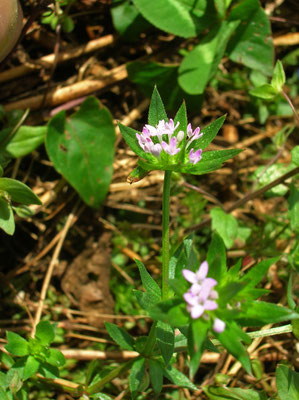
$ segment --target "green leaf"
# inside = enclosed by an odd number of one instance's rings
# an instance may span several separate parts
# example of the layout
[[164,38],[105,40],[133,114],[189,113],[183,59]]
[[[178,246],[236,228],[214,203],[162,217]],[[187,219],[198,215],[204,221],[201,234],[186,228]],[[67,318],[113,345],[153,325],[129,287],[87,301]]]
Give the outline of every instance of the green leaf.
[[60,367],[64,365],[65,363],[65,358],[63,354],[58,349],[50,348],[49,351],[50,356],[48,357],[47,358],[47,362],[52,365],[56,367]]
[[7,335],[6,333],[8,343],[5,347],[6,350],[10,353],[16,356],[25,356],[29,354],[29,343],[24,338],[17,334],[13,332],[7,331]]
[[141,15],[135,6],[129,2],[125,2],[118,5],[111,7],[111,13],[113,24],[115,28],[125,41],[138,41],[140,33],[145,31],[150,25]]
[[258,0],[242,0],[233,8],[228,21],[240,20],[241,22],[236,30],[234,35],[230,41],[227,49],[230,59],[236,62],[241,63],[250,68],[258,70],[267,75],[271,75],[273,70],[274,49],[271,37],[271,28],[269,20]]
[[193,390],[197,390],[197,387],[182,373],[172,366],[168,365],[164,370],[164,376],[176,385],[180,387],[184,387]]
[[139,166],[137,166],[129,175],[127,179],[127,180],[130,184],[135,183],[141,180],[146,176],[148,175],[148,171],[145,170]]
[[55,336],[55,333],[53,325],[48,321],[40,321],[36,327],[35,339],[36,338],[38,338],[41,343],[45,346],[46,346],[50,345],[53,341]]
[[157,344],[164,360],[166,366],[170,361],[174,351],[174,330],[171,326],[160,321],[158,321],[156,331]]
[[129,375],[129,385],[132,397],[133,400],[135,399],[138,393],[138,390],[141,384],[144,377],[145,371],[145,360],[142,358],[134,362]]
[[163,383],[163,368],[160,364],[160,363],[154,360],[149,359],[148,361],[150,378],[155,393],[158,394],[161,392]]
[[108,333],[113,340],[122,348],[128,350],[134,350],[134,344],[135,342],[133,338],[123,329],[114,324],[106,322],[105,325],[106,328]]
[[123,125],[119,123],[119,125],[120,131],[124,139],[133,152],[135,152],[138,156],[152,162],[158,161],[157,160],[152,154],[144,152],[140,146],[139,147],[138,141],[136,137],[136,130],[133,129]]
[[46,362],[41,362],[39,367],[39,371],[38,372],[42,375],[47,378],[54,379],[59,377],[59,371],[57,367],[50,364]]
[[254,89],[249,92],[250,94],[250,95],[266,100],[272,100],[277,95],[277,91],[269,84],[265,84],[261,86]]
[[148,310],[150,317],[155,320],[161,321],[174,327],[180,327],[188,324],[189,320],[189,317],[187,313],[186,308],[185,302],[181,299],[176,298],[172,298],[156,304]]
[[[239,154],[243,150],[237,149],[227,149],[229,150],[212,151],[208,151],[203,153],[202,158],[197,164],[186,164],[180,167],[178,166],[177,170],[186,173],[198,175],[204,174],[215,170],[221,168],[222,164],[229,159]],[[197,144],[194,144],[194,151],[196,150]]]
[[290,368],[285,365],[279,365],[276,370],[276,384],[279,396],[281,400],[298,400],[299,386],[299,373],[295,372]]
[[0,196],[0,228],[4,230],[7,234],[12,235],[14,235],[13,234],[15,230],[15,225],[13,213],[13,210],[11,206],[8,202],[7,200]]
[[289,215],[291,227],[294,232],[299,233],[299,191],[295,186],[293,183],[291,187],[291,191],[290,195],[288,199],[289,209]]
[[295,310],[296,308],[296,303],[293,298],[292,288],[293,280],[293,274],[292,272],[289,276],[288,284],[287,289],[287,299],[288,305],[290,309]]
[[107,194],[112,177],[114,153],[115,133],[112,117],[110,113],[105,107],[101,106],[98,100],[93,97],[89,97],[82,104],[79,111],[73,114],[70,118],[66,118],[64,111],[53,117],[49,123],[46,138],[46,146],[47,152],[57,171],[62,174],[65,178],[75,189],[83,200],[91,207],[98,208],[101,204]]
[[214,230],[220,235],[224,242],[227,249],[232,247],[237,236],[238,228],[238,223],[236,219],[231,215],[224,212],[221,208],[216,207],[211,210],[212,228]]
[[145,18],[158,28],[170,33],[187,38],[196,35],[196,27],[192,17],[190,14],[190,7],[188,7],[188,1],[184,3],[182,0],[155,0],[155,7],[147,0],[133,0],[133,2]]
[[169,120],[165,111],[164,105],[159,93],[156,87],[155,87],[152,95],[149,109],[148,120],[148,124],[152,126],[156,126],[158,124],[160,120],[164,120],[166,122]]
[[163,100],[166,110],[177,110],[184,99],[188,105],[188,109],[192,111],[197,111],[200,107],[203,99],[203,95],[196,95],[196,96],[187,94],[178,84],[178,72],[179,66],[166,64],[150,61],[136,61],[126,64],[129,79],[136,84],[137,84],[141,92],[147,97],[151,97],[155,85],[159,88],[159,92]]
[[21,126],[17,131],[8,141],[1,145],[0,154],[0,160],[7,154],[11,157],[16,158],[22,157],[30,153],[40,145],[44,142],[45,135],[46,131],[46,127]]
[[223,21],[220,27],[218,27],[205,37],[183,60],[179,68],[179,76],[178,81],[181,87],[188,93],[194,95],[203,93],[208,82],[214,75],[223,56],[228,41],[231,35],[235,30],[239,23],[239,21],[235,21],[231,22]]
[[275,264],[279,259],[281,257],[274,257],[276,258],[272,258],[264,260],[259,263],[253,267],[242,277],[240,281],[246,283],[246,288],[243,290],[245,290],[249,288],[254,288],[263,278],[267,272],[271,265]]
[[40,364],[38,360],[33,357],[34,356],[29,355],[26,361],[24,369],[23,379],[26,380],[32,376],[36,373],[38,369]]
[[142,283],[144,288],[149,294],[159,298],[161,298],[161,290],[159,286],[156,282],[147,271],[143,263],[140,261],[136,259],[135,261],[139,269],[140,274]]
[[133,292],[141,308],[148,311],[149,310],[157,303],[161,300],[161,298],[151,294],[151,296],[149,293],[137,290],[133,290]]
[[281,92],[285,83],[286,79],[284,69],[282,64],[280,60],[278,60],[275,66],[271,82],[271,86],[275,89],[277,93]]
[[202,388],[210,400],[267,400],[267,396],[264,392],[260,392],[250,389],[232,388],[228,388],[211,386],[207,386]]
[[210,243],[207,255],[207,260],[209,267],[209,276],[217,280],[221,281],[222,277],[226,274],[226,250],[222,238],[218,235],[215,232],[212,237],[211,243]]
[[222,333],[216,334],[215,335],[217,338],[228,351],[230,353],[240,362],[248,373],[251,373],[251,366],[249,357],[244,347],[239,340],[242,340],[244,332],[234,324],[228,324],[227,322],[225,329]]
[[271,303],[260,301],[251,301],[248,305],[244,305],[240,314],[236,316],[235,320],[244,326],[258,326],[286,321],[299,318],[299,314],[287,308]]
[[298,145],[294,147],[291,152],[292,162],[293,163],[297,166],[299,166],[299,145]]
[[190,358],[190,377],[194,377],[195,373],[196,373],[199,366],[203,351],[204,351],[205,343],[207,336],[209,325],[207,322],[200,318],[191,322],[189,329],[188,340],[188,347]]
[[194,150],[200,149],[200,148],[204,150],[212,141],[215,137],[225,121],[226,115],[223,115],[217,119],[212,122],[208,125],[202,129],[203,136],[199,139],[195,141],[193,141],[192,147],[194,147]]
[[42,204],[38,197],[36,196],[28,186],[21,182],[14,179],[8,178],[0,178],[0,190],[4,191],[8,193],[12,201],[27,205],[34,204],[38,204],[38,205]]

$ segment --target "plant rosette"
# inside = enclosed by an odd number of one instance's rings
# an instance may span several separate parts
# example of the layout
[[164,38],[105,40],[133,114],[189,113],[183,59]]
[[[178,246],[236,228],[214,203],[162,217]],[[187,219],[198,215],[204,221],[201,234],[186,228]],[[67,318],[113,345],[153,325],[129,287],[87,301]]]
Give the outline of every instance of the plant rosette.
[[173,171],[192,174],[199,175],[211,172],[221,167],[224,162],[240,153],[243,149],[231,149],[216,151],[203,151],[216,136],[225,119],[224,115],[207,126],[201,131],[199,127],[192,129],[191,125],[187,120],[187,116],[186,107],[184,101],[179,109],[174,119],[168,119],[163,103],[156,87],[153,92],[149,110],[148,123],[143,128],[142,132],[137,132],[133,129],[119,123],[120,130],[126,142],[129,146],[140,158],[138,162],[139,172],[142,180],[142,171],[160,170],[169,171]]

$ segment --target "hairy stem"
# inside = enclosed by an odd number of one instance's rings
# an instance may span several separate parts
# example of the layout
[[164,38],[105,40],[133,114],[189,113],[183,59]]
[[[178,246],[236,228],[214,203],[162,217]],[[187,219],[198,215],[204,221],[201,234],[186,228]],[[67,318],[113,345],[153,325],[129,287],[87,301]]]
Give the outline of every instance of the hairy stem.
[[163,300],[167,299],[168,295],[169,263],[169,211],[170,189],[171,175],[171,171],[165,171],[164,180],[163,192],[162,209],[162,230],[163,228],[162,235],[162,298]]

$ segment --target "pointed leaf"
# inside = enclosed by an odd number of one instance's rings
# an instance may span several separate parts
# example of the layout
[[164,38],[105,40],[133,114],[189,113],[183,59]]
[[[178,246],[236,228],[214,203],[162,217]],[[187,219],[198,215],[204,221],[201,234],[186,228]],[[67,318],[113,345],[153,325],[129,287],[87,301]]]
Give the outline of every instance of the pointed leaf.
[[215,137],[225,121],[226,115],[222,115],[224,116],[218,118],[202,129],[203,135],[199,140],[194,141],[192,147],[194,147],[194,150],[201,149],[205,149],[212,141]]
[[164,376],[176,385],[180,387],[184,387],[193,390],[197,390],[197,387],[183,374],[171,365],[169,365],[165,368],[164,372]]
[[134,362],[129,375],[129,384],[132,397],[133,400],[135,399],[138,393],[138,390],[141,384],[144,377],[145,371],[145,360],[142,358]]
[[241,339],[239,330],[233,325],[227,324],[225,329],[222,333],[218,334],[214,333],[217,338],[228,351],[230,353],[240,362],[248,373],[251,373],[251,367],[250,360],[248,354],[243,346],[240,341]]
[[149,125],[156,126],[159,122],[160,120],[164,120],[166,123],[168,120],[167,115],[165,111],[164,105],[159,93],[156,87],[155,87],[153,92],[149,109],[148,121]]
[[149,359],[148,361],[150,378],[155,393],[158,394],[161,392],[163,383],[163,369],[162,367],[157,361]]
[[133,292],[141,308],[148,311],[157,303],[161,300],[161,297],[160,296],[158,297],[152,294],[149,294],[149,293],[137,290],[133,290]]
[[190,374],[191,378],[193,378],[199,366],[203,351],[205,346],[205,342],[207,338],[208,328],[209,330],[209,324],[205,321],[199,318],[199,319],[193,321],[190,325],[188,339],[188,349],[190,357]]
[[246,288],[254,288],[263,278],[267,272],[271,265],[275,264],[279,259],[281,257],[274,257],[276,258],[272,258],[264,260],[259,263],[250,269],[241,279],[242,282],[246,282]]
[[136,259],[135,261],[139,269],[140,274],[143,286],[146,291],[151,295],[153,295],[157,297],[161,297],[161,290],[159,286],[156,282],[147,271],[143,263],[140,261]]
[[207,255],[207,260],[209,267],[209,276],[217,280],[221,281],[222,277],[226,274],[226,250],[222,238],[218,235],[215,232],[212,237],[212,240],[210,244]]
[[280,60],[278,60],[275,66],[271,82],[271,86],[278,92],[281,92],[285,83],[286,79],[285,73],[283,67],[283,66]]
[[275,88],[273,88],[273,86],[269,84],[265,84],[261,86],[254,89],[249,92],[250,94],[250,95],[266,100],[272,100],[277,94],[277,92]]
[[134,350],[134,345],[135,341],[134,340],[126,331],[114,324],[106,322],[105,325],[106,328],[108,333],[111,337],[117,344],[124,349],[129,350]]
[[48,363],[56,367],[60,367],[64,365],[66,361],[64,355],[59,350],[54,348],[50,348],[49,351],[50,356],[48,357],[47,358]]
[[174,351],[174,330],[171,326],[160,321],[158,321],[156,331],[157,343],[165,363],[165,365],[167,365],[171,359],[172,356]]

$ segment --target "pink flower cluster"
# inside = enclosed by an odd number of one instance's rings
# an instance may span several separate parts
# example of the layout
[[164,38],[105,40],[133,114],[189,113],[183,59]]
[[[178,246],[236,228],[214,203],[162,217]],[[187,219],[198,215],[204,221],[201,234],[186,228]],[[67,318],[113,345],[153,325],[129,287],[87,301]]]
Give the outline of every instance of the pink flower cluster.
[[[184,298],[187,304],[187,309],[193,319],[196,319],[202,316],[206,319],[209,319],[209,315],[204,311],[211,311],[217,309],[218,305],[216,301],[218,297],[217,291],[213,289],[217,284],[216,280],[212,278],[207,278],[208,270],[208,264],[205,260],[200,266],[198,271],[194,273],[191,271],[184,268],[182,272],[185,279],[192,284],[191,288],[184,294]],[[218,333],[223,332],[225,328],[225,324],[222,320],[215,318],[213,322],[213,330]]]
[[[176,134],[174,134],[180,123],[178,122],[174,126],[174,122],[171,118],[168,123],[161,119],[155,127],[147,124],[143,127],[142,134],[136,133],[137,140],[141,148],[146,152],[150,153],[158,158],[163,150],[166,153],[173,156],[179,153],[182,148],[181,144],[186,134],[181,130]],[[200,128],[198,127],[193,131],[190,122],[187,127],[186,145],[185,148],[187,150],[191,143],[195,140],[199,139],[204,133],[200,133]],[[195,164],[201,160],[202,149],[195,151],[192,147],[189,153],[189,159],[190,163]]]

